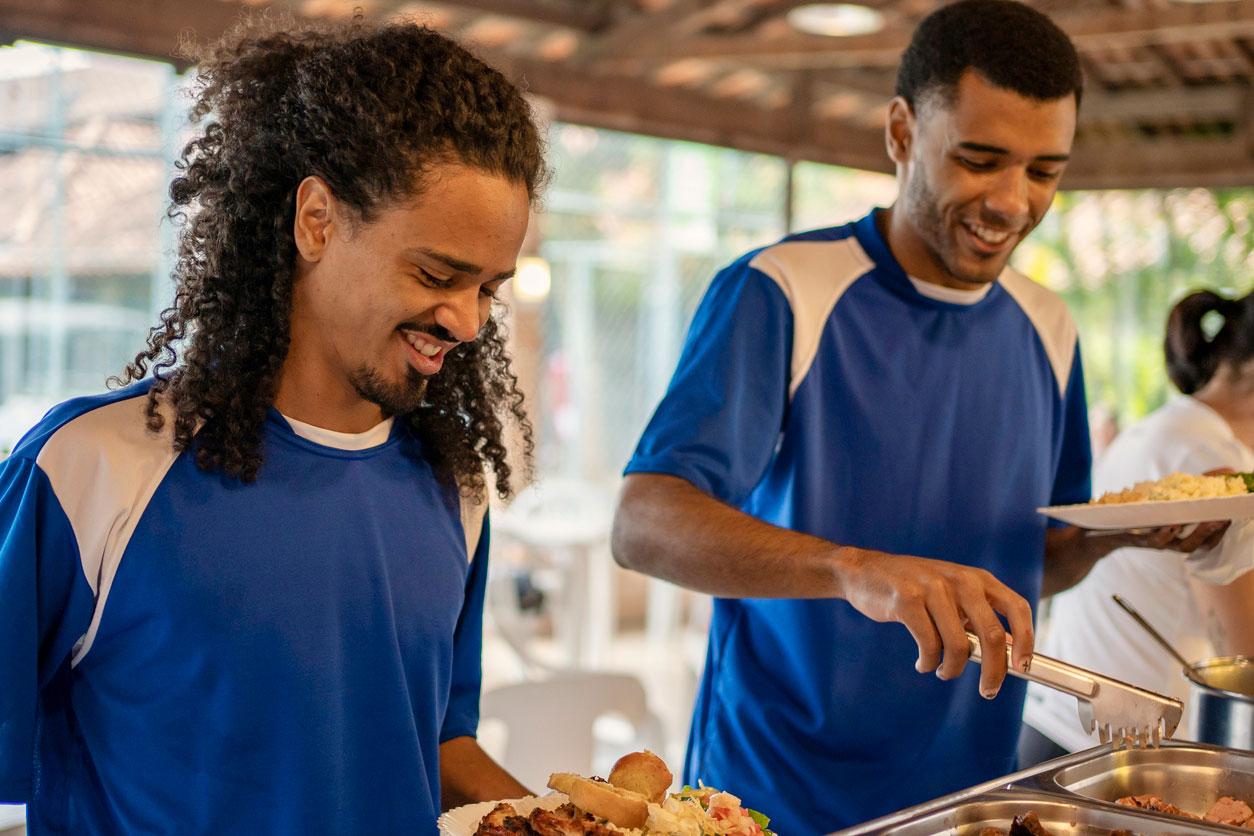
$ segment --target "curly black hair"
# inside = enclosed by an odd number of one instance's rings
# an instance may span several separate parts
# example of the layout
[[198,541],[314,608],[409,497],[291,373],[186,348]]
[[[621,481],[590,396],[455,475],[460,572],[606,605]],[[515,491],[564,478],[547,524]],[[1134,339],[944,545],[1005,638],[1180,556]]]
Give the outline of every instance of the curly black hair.
[[[174,449],[193,450],[198,466],[251,483],[262,464],[262,427],[288,350],[296,250],[293,227],[297,186],[308,176],[317,176],[365,223],[385,204],[410,198],[423,188],[423,173],[433,164],[457,161],[524,185],[533,203],[547,176],[542,142],[525,98],[505,77],[444,36],[414,23],[371,24],[359,16],[343,24],[316,26],[263,17],[246,20],[197,58],[197,84],[190,120],[200,131],[183,149],[170,190],[169,217],[181,223],[175,298],[120,381],[140,380],[152,369],[154,380],[145,409],[149,428],[158,432],[165,424],[158,407],[163,400],[172,407]],[[511,492],[505,433],[511,418],[520,430],[524,459],[529,465],[534,442],[515,374],[511,370],[498,308],[475,340],[450,351],[441,373],[430,379],[422,405],[407,416],[437,474],[469,496],[485,497],[487,467],[502,498]]]
[[949,102],[964,71],[973,68],[993,84],[1039,101],[1050,101],[1074,94],[1078,108],[1083,93],[1083,75],[1077,51],[1068,36],[1044,14],[1014,0],[959,0],[932,13],[919,23],[900,62],[895,92],[917,109],[920,100],[936,92]]

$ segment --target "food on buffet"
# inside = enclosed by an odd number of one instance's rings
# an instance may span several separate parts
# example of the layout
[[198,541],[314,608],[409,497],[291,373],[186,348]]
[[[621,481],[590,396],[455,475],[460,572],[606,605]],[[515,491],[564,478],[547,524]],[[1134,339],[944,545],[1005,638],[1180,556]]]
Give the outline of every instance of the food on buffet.
[[1116,803],[1193,819],[1202,819],[1206,821],[1254,829],[1254,810],[1244,801],[1228,796],[1220,797],[1205,814],[1200,816],[1177,807],[1154,795],[1145,794],[1117,798]]
[[1254,474],[1247,473],[1212,475],[1194,475],[1175,472],[1156,480],[1139,482],[1124,490],[1108,492],[1094,500],[1092,504],[1119,504],[1150,501],[1189,500],[1239,495],[1254,492]]
[[666,794],[673,777],[660,758],[649,751],[627,754],[615,764],[608,781],[569,773],[553,773],[547,786],[566,795],[570,802],[552,811],[536,810],[524,818],[510,803],[499,804],[481,820],[474,836],[604,836],[626,832],[640,836],[775,836],[768,829],[769,819],[757,812],[742,807],[736,796],[707,787],[696,788],[686,787],[676,793]]
[[[1036,813],[1029,812],[1014,818],[1008,831],[1000,828],[986,827],[980,830],[978,836],[1056,836],[1042,825]],[[1131,831],[1122,829],[1108,831],[1109,836],[1138,836]]]
[[653,803],[662,803],[674,777],[662,760],[650,751],[628,753],[617,761],[609,774],[608,781],[611,785],[639,793]]
[[501,803],[482,819],[475,836],[609,836],[620,832],[599,822],[591,814],[579,812],[573,804],[567,803],[551,811],[540,808],[534,809],[528,817],[521,816],[511,804]]
[[1190,813],[1167,802],[1156,796],[1149,794],[1142,794],[1123,797],[1116,799],[1116,803],[1137,808],[1195,819],[1201,818],[1200,816]]

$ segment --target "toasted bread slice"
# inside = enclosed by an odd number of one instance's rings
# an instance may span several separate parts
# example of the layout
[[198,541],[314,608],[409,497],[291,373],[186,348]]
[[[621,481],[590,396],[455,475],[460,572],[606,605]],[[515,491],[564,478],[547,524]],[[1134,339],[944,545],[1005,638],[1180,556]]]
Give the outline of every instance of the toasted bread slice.
[[552,773],[548,782],[549,787],[565,794],[575,806],[620,827],[634,829],[643,828],[648,816],[648,799],[642,794],[601,781],[595,781],[573,773]]

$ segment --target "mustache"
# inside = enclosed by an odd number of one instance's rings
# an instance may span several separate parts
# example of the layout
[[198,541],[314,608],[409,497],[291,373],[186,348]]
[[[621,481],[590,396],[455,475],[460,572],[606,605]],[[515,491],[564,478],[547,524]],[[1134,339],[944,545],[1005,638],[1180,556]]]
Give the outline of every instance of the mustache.
[[460,341],[445,328],[434,322],[430,323],[407,322],[400,325],[399,328],[404,329],[423,332],[430,335],[437,340],[450,343],[459,343]]

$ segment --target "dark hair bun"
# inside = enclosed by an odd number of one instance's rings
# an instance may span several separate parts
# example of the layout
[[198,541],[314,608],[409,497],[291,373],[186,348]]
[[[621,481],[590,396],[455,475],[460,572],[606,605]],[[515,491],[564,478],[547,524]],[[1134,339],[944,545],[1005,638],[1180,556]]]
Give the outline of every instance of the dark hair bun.
[[[1205,290],[1192,292],[1175,305],[1169,315],[1165,341],[1165,350],[1168,374],[1174,384],[1183,394],[1193,394],[1204,386],[1213,376],[1223,356],[1223,349],[1229,327],[1228,319],[1240,314],[1241,305],[1212,291]],[[1214,311],[1225,317],[1225,324],[1209,339],[1203,327],[1203,318]]]

